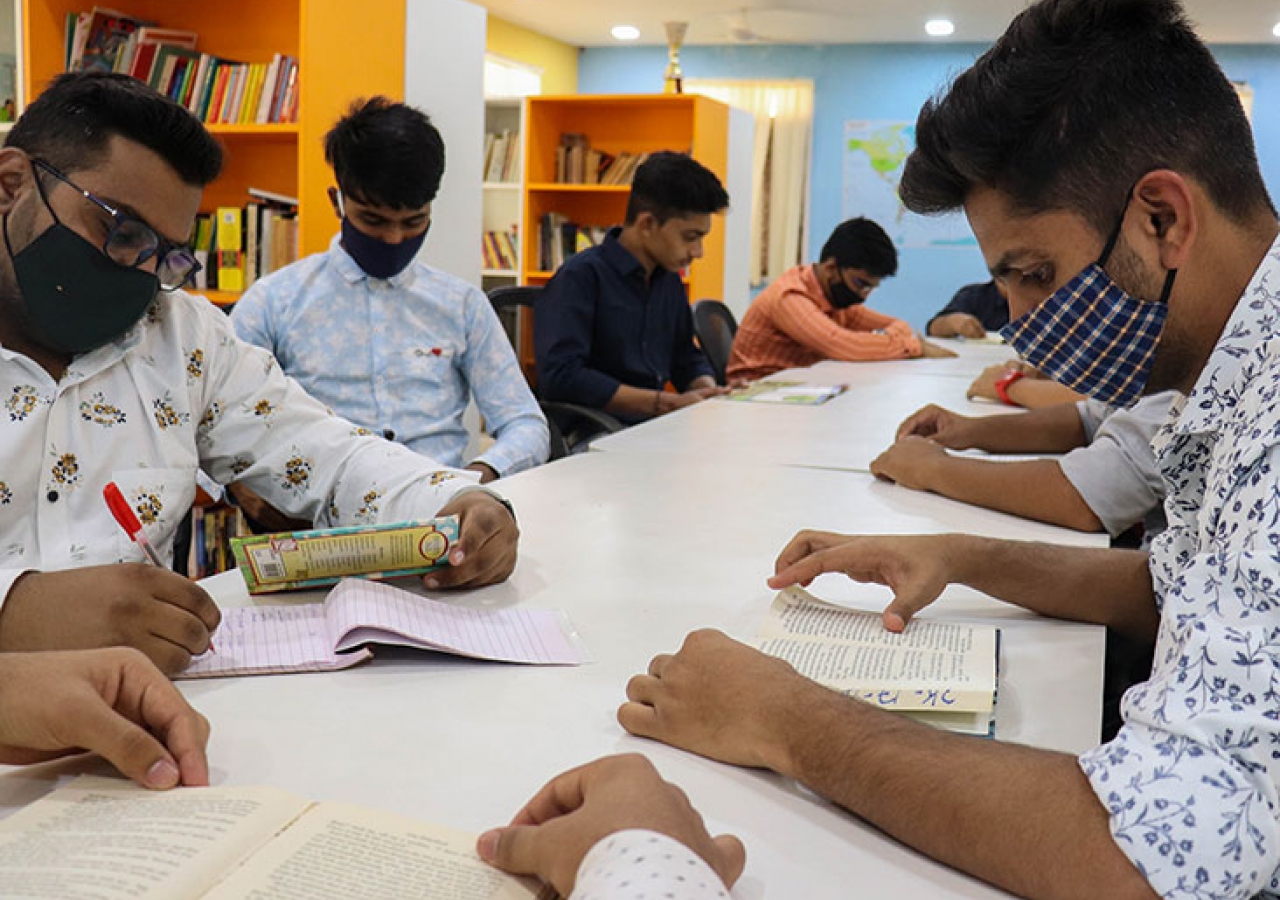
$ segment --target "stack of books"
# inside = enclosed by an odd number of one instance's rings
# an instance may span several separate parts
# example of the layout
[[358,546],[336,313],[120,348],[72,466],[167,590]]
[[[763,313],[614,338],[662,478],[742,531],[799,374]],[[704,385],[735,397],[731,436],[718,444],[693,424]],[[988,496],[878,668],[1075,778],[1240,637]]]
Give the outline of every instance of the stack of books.
[[513,229],[508,231],[486,231],[484,235],[483,248],[483,267],[488,270],[505,270],[514,272],[518,269],[517,232]]
[[231,538],[248,536],[252,534],[239,507],[221,506],[206,507],[196,506],[191,511],[191,540],[187,560],[187,576],[194,579],[206,577],[237,567],[230,543]]
[[128,74],[145,82],[184,107],[203,122],[226,124],[257,124],[297,122],[298,101],[298,60],[276,53],[270,62],[244,63],[222,59],[196,50],[198,35],[194,32],[157,27],[155,23],[96,7],[88,12],[67,14],[65,60],[67,71],[106,71]]
[[647,159],[650,154],[622,151],[615,155],[593,149],[586,135],[575,133],[563,133],[556,154],[556,179],[558,183],[575,184],[630,185],[637,167]]
[[538,246],[539,268],[544,271],[554,271],[568,258],[580,251],[599,244],[603,241],[608,228],[589,226],[581,226],[559,213],[547,213],[541,218]]
[[506,130],[499,134],[487,133],[485,139],[484,181],[492,183],[514,183],[520,179],[519,162],[519,134]]

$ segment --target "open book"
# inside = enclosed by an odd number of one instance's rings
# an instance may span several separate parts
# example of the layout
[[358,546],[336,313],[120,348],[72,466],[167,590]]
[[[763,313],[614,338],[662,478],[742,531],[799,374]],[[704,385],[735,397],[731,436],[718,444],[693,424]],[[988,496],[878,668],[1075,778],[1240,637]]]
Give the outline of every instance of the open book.
[[752,402],[775,403],[790,405],[820,405],[846,391],[848,386],[843,384],[833,385],[821,385],[807,384],[800,382],[764,380],[755,382],[734,390],[724,397],[729,400]]
[[215,649],[198,656],[178,678],[192,678],[338,670],[358,664],[374,655],[366,643],[404,646],[482,659],[512,663],[578,665],[585,655],[568,618],[561,611],[523,608],[477,609],[435,601],[385,583],[348,578],[334,587],[323,603],[227,608],[211,640]]
[[825,604],[797,587],[780,591],[757,635],[755,644],[765,653],[786,660],[802,674],[826,686],[880,707],[900,712],[931,725],[965,733],[988,735],[993,731],[997,675],[999,630],[990,626],[913,619],[901,635],[884,629],[880,615]]
[[489,867],[474,854],[474,836],[371,809],[341,804],[316,804],[273,787],[180,788],[165,792],[148,791],[124,780],[85,776],[53,792],[0,823],[0,894],[16,900],[336,900],[399,900],[403,898],[449,898],[453,900],[524,900],[555,895],[527,879],[512,878]]

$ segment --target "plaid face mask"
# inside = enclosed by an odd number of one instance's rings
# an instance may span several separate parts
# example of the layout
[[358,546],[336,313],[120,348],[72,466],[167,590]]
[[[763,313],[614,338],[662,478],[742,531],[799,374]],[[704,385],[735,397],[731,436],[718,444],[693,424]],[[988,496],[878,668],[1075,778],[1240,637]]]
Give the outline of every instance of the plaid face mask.
[[1119,237],[1119,222],[1097,263],[1091,264],[1029,313],[1005,326],[1000,333],[1022,359],[1054,380],[1107,404],[1132,407],[1143,393],[1167,315],[1167,303],[1177,271],[1169,270],[1159,302],[1135,298],[1115,283],[1103,268]]

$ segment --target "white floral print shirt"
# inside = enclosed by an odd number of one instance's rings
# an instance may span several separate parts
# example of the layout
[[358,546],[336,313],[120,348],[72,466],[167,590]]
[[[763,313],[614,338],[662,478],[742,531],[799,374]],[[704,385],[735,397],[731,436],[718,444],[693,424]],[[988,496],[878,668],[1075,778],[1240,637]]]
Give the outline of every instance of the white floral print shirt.
[[1241,898],[1276,895],[1280,885],[1280,465],[1280,242],[1276,240],[1238,304],[1190,396],[1174,401],[1170,419],[1152,442],[1167,486],[1167,528],[1151,545],[1151,573],[1162,615],[1151,679],[1127,692],[1122,707],[1125,724],[1115,740],[1082,756],[1080,763],[1109,814],[1113,837],[1161,896],[1169,898]]
[[704,860],[685,845],[663,834],[640,829],[615,832],[596,843],[580,864],[574,889],[568,900],[724,900],[730,896],[719,877]]
[[222,484],[241,479],[278,509],[322,527],[429,517],[475,478],[474,473],[451,470],[338,418],[284,375],[270,353],[236,339],[225,315],[203,299],[177,292],[160,296],[141,322],[118,340],[74,359],[59,383],[30,358],[0,347],[0,604],[19,575],[31,569],[52,570],[143,559],[142,554],[113,519],[102,496],[103,487],[113,479],[134,508],[149,539],[168,561],[174,533],[195,498],[197,467]]

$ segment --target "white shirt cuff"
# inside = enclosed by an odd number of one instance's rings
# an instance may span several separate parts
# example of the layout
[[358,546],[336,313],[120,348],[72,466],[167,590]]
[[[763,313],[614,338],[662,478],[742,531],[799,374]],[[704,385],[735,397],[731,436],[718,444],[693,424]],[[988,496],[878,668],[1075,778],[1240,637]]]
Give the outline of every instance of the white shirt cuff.
[[585,856],[578,870],[576,884],[569,900],[615,900],[622,897],[633,900],[721,900],[730,896],[721,879],[704,860],[685,845],[665,835],[648,830],[634,829],[611,834],[599,841]]

